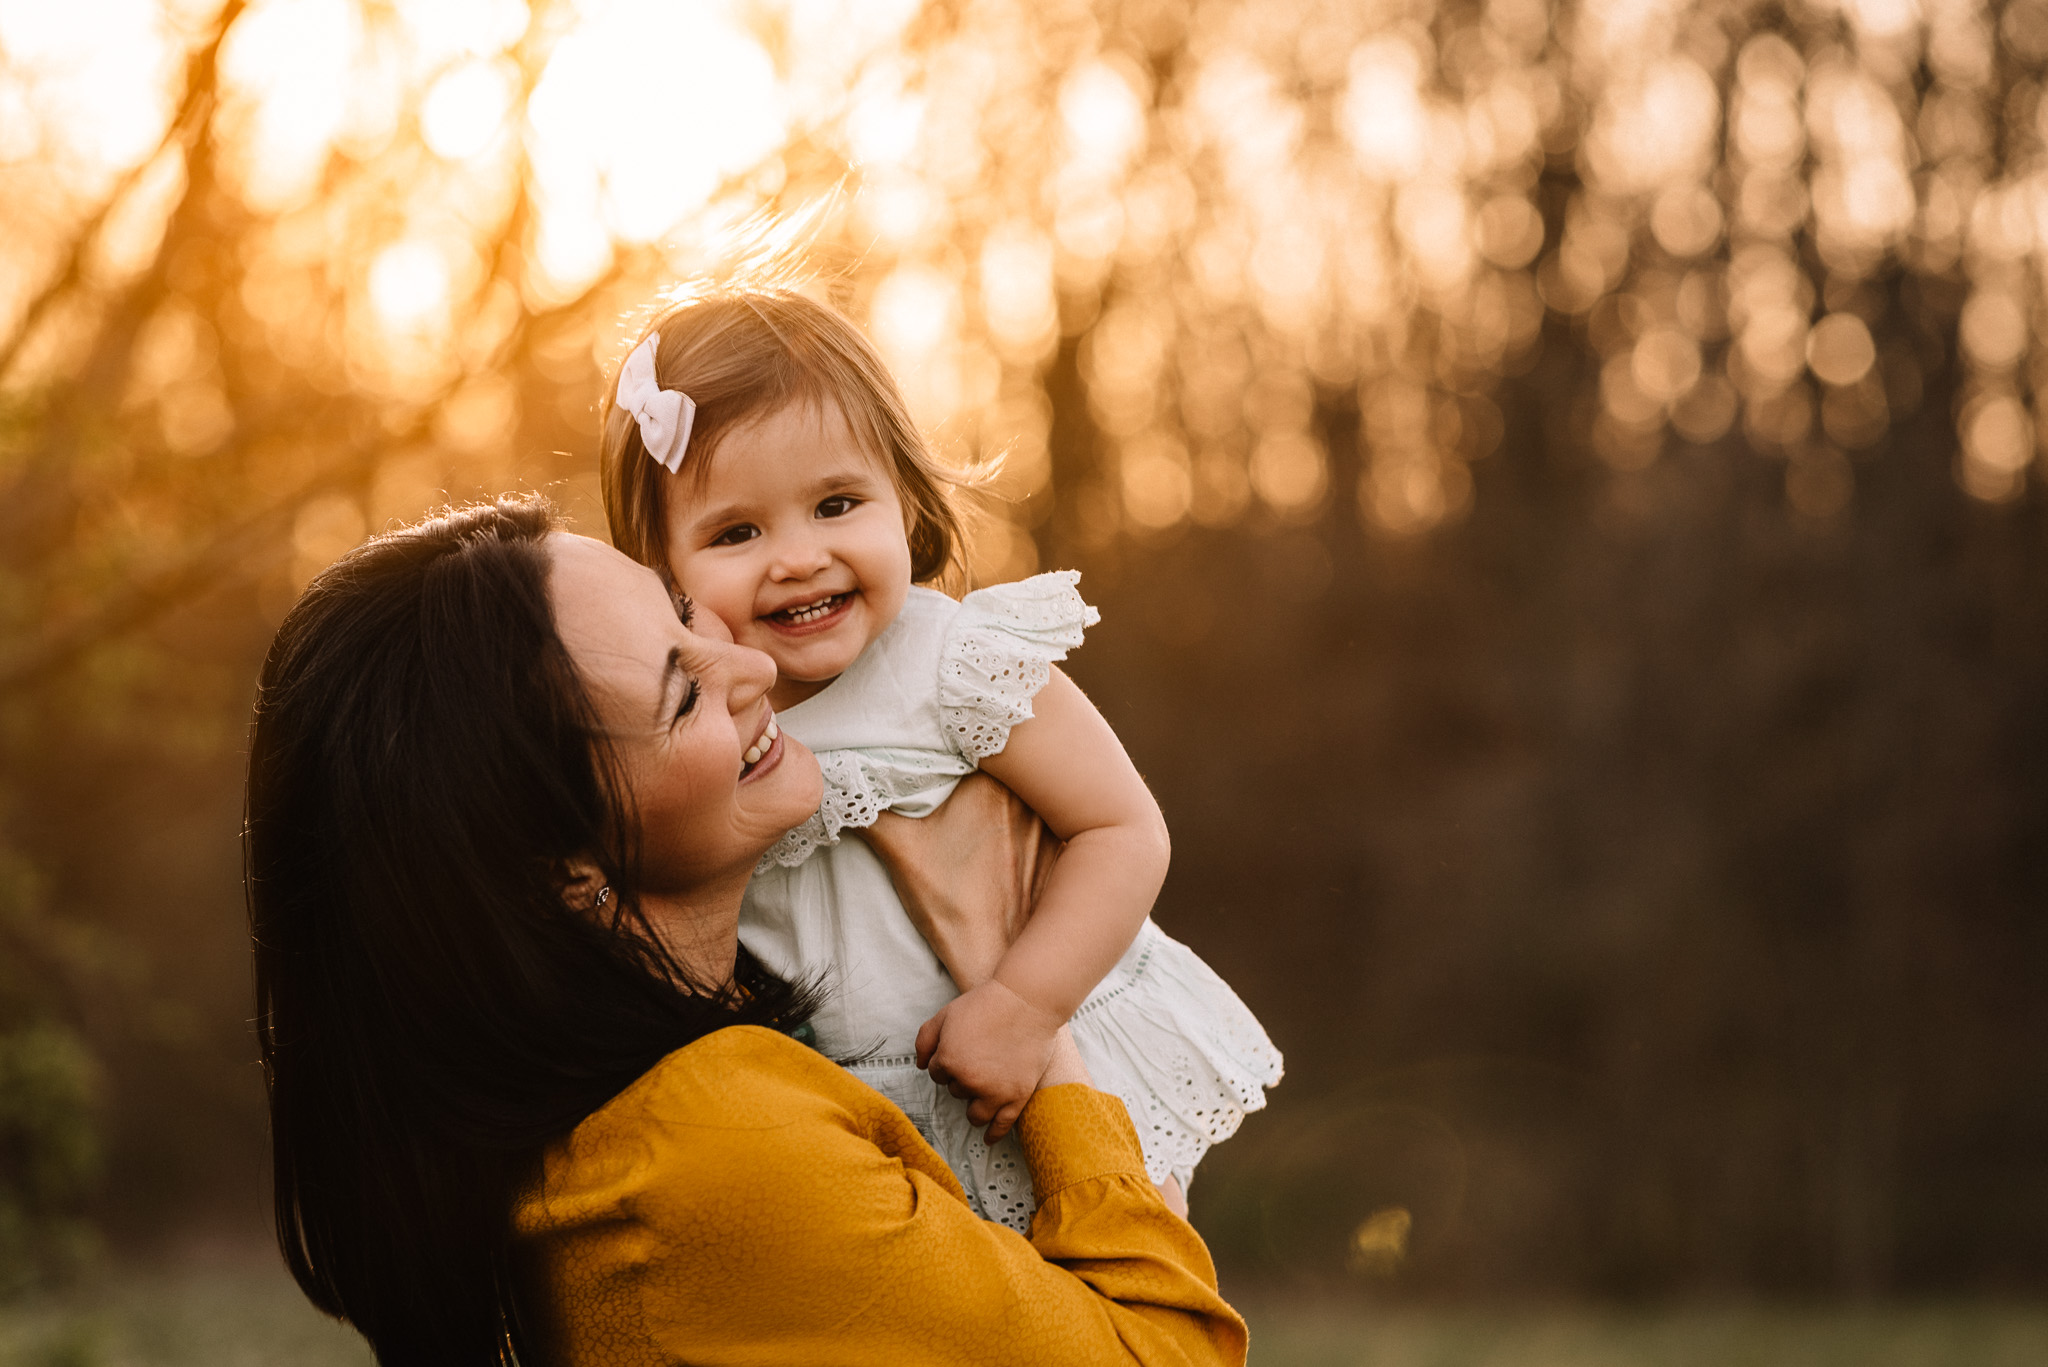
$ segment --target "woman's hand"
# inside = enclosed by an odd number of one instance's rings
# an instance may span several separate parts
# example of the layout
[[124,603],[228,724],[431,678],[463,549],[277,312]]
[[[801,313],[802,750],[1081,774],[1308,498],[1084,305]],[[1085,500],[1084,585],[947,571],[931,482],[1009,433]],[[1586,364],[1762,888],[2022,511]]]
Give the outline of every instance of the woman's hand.
[[883,860],[909,916],[964,993],[987,981],[1027,920],[1039,892],[1059,855],[1061,843],[1035,814],[1000,783],[978,772],[963,779],[948,800],[932,815],[916,820],[885,812],[873,827],[859,831]]

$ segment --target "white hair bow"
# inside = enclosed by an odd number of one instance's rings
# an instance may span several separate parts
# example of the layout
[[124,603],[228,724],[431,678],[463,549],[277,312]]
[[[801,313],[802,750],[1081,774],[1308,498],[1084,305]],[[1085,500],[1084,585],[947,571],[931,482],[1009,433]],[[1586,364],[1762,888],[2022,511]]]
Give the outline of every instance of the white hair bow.
[[680,391],[662,389],[657,381],[655,365],[659,333],[650,333],[627,357],[620,373],[614,404],[635,418],[648,454],[672,473],[678,473],[684,457],[697,409],[693,399]]

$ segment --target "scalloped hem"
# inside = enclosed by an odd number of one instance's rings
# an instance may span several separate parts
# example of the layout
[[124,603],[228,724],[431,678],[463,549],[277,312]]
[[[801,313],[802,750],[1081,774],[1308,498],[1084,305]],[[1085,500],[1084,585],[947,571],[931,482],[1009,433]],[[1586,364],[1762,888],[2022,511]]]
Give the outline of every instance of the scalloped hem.
[[1285,1071],[1282,1056],[1243,1001],[1198,955],[1148,922],[1121,963],[1075,1015],[1071,1023],[1076,1043],[1099,1088],[1124,1099],[1144,1148],[1148,1173],[1156,1183],[1175,1175],[1185,1188],[1208,1149],[1234,1134],[1247,1114],[1265,1107],[1265,1091],[1279,1083]]

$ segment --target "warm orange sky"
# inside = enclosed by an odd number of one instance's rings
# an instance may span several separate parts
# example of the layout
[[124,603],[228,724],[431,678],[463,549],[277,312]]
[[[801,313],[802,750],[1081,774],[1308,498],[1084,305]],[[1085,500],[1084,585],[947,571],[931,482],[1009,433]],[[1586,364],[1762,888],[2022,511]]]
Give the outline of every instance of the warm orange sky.
[[[484,267],[478,244],[510,198],[516,155],[528,157],[534,221],[520,291],[529,309],[575,294],[627,246],[660,243],[675,275],[693,270],[721,229],[784,186],[786,147],[809,138],[850,174],[855,307],[922,418],[958,451],[1006,449],[1021,489],[1043,480],[1043,368],[1063,328],[1078,334],[1091,414],[1114,451],[1101,523],[1159,529],[1264,511],[1286,520],[1345,497],[1386,532],[1421,532],[1460,515],[1499,421],[1486,396],[1551,318],[1622,321],[1587,329],[1604,362],[1589,445],[1624,474],[1654,461],[1667,434],[1708,443],[1739,426],[1751,444],[1825,466],[1812,507],[1840,507],[1852,484],[1848,459],[1895,420],[1861,283],[1896,265],[1963,285],[1956,334],[1970,377],[1958,418],[1964,488],[1992,502],[2016,497],[2038,447],[2031,361],[2048,249],[2048,101],[2006,69],[2048,39],[1978,0],[1814,0],[1777,28],[1727,0],[1500,0],[1451,16],[1420,0],[1125,5],[1109,20],[1081,0],[976,0],[922,25],[915,0],[562,0],[534,18],[518,0],[261,0],[235,24],[223,53],[227,174],[247,204],[281,224],[265,245],[283,265],[245,287],[252,313],[288,321],[303,305],[289,270],[347,260],[345,338],[354,382],[399,393],[447,373]],[[0,264],[0,330],[48,272],[55,244],[159,138],[184,52],[213,19],[204,0],[0,0],[0,189],[18,209]],[[1335,489],[1305,401],[1312,385],[1358,388],[1373,464],[1358,489]],[[390,163],[375,211],[322,238],[319,176],[333,153]],[[106,258],[154,230],[141,209],[109,230]],[[1564,167],[1570,197],[1546,203],[1541,178]],[[593,352],[609,364],[617,330],[600,328]]]

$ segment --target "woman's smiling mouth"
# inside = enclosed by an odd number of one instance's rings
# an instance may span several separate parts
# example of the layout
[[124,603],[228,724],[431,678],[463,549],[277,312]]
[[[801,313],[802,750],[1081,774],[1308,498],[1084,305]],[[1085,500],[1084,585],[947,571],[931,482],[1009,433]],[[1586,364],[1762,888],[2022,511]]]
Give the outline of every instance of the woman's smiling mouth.
[[762,732],[743,754],[743,764],[740,774],[742,781],[754,773],[762,763],[779,753],[780,730],[771,713]]

